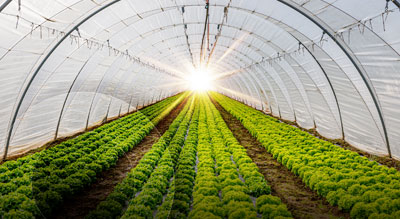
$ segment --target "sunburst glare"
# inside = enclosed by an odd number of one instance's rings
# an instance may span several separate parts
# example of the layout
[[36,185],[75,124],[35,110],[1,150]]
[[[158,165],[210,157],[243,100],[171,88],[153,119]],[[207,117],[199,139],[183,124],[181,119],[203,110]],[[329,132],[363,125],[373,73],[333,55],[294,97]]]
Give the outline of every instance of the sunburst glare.
[[212,80],[213,81],[209,71],[208,69],[196,69],[191,73],[187,79],[188,85],[191,90],[200,92],[202,91],[206,91],[212,89],[213,84]]

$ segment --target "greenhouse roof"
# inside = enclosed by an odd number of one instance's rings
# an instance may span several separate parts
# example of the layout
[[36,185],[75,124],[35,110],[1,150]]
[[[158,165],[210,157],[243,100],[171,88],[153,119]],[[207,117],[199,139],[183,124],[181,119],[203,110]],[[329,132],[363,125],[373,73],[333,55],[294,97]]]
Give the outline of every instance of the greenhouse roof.
[[305,129],[315,128],[323,136],[333,139],[343,139],[358,148],[374,154],[391,156],[400,159],[400,4],[398,0],[385,1],[341,0],[210,0],[209,5],[203,0],[20,0],[0,0],[0,122],[0,156],[8,158],[38,147],[54,139],[67,136],[133,111],[137,108],[188,89],[187,81],[191,73],[200,69],[209,73],[213,80],[213,89],[283,119],[293,121]]

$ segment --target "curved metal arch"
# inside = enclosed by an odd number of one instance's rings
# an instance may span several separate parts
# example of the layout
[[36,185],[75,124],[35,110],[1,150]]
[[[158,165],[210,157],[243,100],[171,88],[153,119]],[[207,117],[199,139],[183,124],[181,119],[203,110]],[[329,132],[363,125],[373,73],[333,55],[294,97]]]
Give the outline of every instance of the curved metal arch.
[[[241,94],[243,92],[239,86],[238,86],[236,82],[235,82],[230,79],[228,80],[227,81],[228,85],[229,84],[231,92],[232,91],[238,90]],[[239,101],[240,100],[239,96],[235,94],[234,97],[235,95],[235,99]]]
[[[390,151],[389,142],[387,138],[386,127],[384,125],[383,116],[381,112],[380,113],[380,109],[378,109],[378,110],[380,117],[381,121],[383,125],[384,130],[386,138],[386,142],[388,147],[389,155],[390,153]],[[378,106],[377,103],[378,105],[377,99],[376,101],[374,94],[373,96],[374,102],[377,106],[378,108]],[[15,121],[11,123],[10,131],[11,133],[13,129],[13,125]],[[15,118],[17,116],[18,112],[16,112],[15,114]],[[293,9],[297,9],[299,8],[293,7]],[[6,141],[8,142],[7,145],[9,143],[9,139]],[[318,24],[320,23],[316,22],[314,23]],[[368,84],[367,86],[369,88],[370,88]],[[278,1],[281,2],[285,2],[283,1]],[[6,150],[8,150],[8,145],[7,148]],[[311,18],[306,17],[309,19]],[[24,99],[22,98],[21,98],[22,100]],[[7,152],[4,153],[7,154]],[[364,79],[363,76],[362,78]],[[9,136],[11,135],[10,133]],[[116,2],[118,2],[117,0]],[[17,109],[16,111],[18,111]],[[14,118],[13,120],[15,120]],[[304,17],[304,14],[303,15]]]
[[[258,36],[257,38],[265,42],[265,40],[264,38],[260,39],[260,36],[254,33],[253,32],[250,36],[256,35]],[[279,51],[284,51],[276,45],[273,45],[275,46],[271,48],[275,50],[276,50],[277,47]],[[322,67],[318,60],[316,59],[314,55],[311,56],[315,59],[313,60],[318,63],[318,66]],[[339,117],[339,122],[341,125],[341,129],[343,129],[342,121],[340,117],[342,116],[340,114]],[[237,27],[226,24],[225,26],[231,28],[239,29]],[[298,38],[294,36],[290,33],[289,33],[296,41],[301,42]],[[157,31],[166,30],[167,28],[165,27],[161,29],[155,29],[155,31]],[[338,102],[336,98],[335,97],[335,101],[338,108],[340,108]],[[311,111],[310,106],[307,106],[310,113],[312,114],[312,109]],[[201,23],[192,22],[190,23],[187,24],[199,24]],[[334,87],[331,87],[331,91],[334,93],[335,92],[333,88]],[[274,44],[271,42],[267,44],[269,45]],[[177,25],[173,25],[174,28]],[[302,97],[304,98],[303,94]],[[273,24],[277,25],[274,23],[273,23]],[[310,52],[309,49],[308,52]],[[333,95],[336,96],[336,94]],[[339,110],[338,110],[339,112],[341,111]]]
[[[75,49],[74,51],[67,55],[66,58],[55,67],[54,71],[51,72],[48,76],[44,83],[48,82],[46,81],[48,80],[53,76],[54,72],[55,72],[67,61],[71,54],[75,53]],[[44,84],[38,90],[38,92],[32,97],[32,101],[27,105],[29,106],[28,109],[32,104],[32,103],[36,98],[38,96],[41,89],[44,85]],[[87,59],[84,63],[85,66],[87,64],[90,59]],[[56,128],[56,132],[55,136],[57,136],[58,132],[58,128]],[[83,68],[79,70],[78,74],[78,76],[83,69]],[[72,89],[72,87],[70,87],[67,95],[68,97],[70,89]],[[73,81],[74,84],[77,78],[75,77]],[[66,102],[66,99],[63,104],[63,106]],[[91,57],[95,54],[93,53],[90,57]],[[16,128],[18,129],[18,125]],[[24,114],[26,113],[25,111]],[[58,127],[59,123],[57,126]],[[79,48],[81,48],[80,46]]]
[[[63,61],[62,63],[59,65],[62,65]],[[65,60],[66,60],[66,59],[65,58]]]
[[107,121],[108,119],[110,107],[111,107],[114,95],[115,97],[116,95],[119,90],[118,88],[122,88],[121,84],[126,77],[125,76],[129,74],[133,68],[135,66],[131,65],[126,71],[121,71],[119,68],[117,75],[120,71],[122,73],[121,76],[121,77],[117,83],[115,83],[115,85],[113,89],[114,90],[112,94],[109,96],[111,96],[109,105],[105,116],[105,120]]
[[[301,14],[314,23],[321,29],[324,29],[322,30],[326,31],[322,25],[323,22],[321,20],[321,24],[320,24],[315,20],[313,18],[302,13],[299,14]],[[250,14],[253,14],[258,12],[251,11],[247,9],[240,8],[232,6],[229,8],[232,8],[242,10]],[[291,6],[284,3],[287,1],[281,0],[277,0],[277,1],[282,3],[290,7]],[[297,8],[293,7],[290,8],[297,10],[295,11],[300,12]],[[199,5],[187,5],[187,7],[193,6],[197,6],[196,7]],[[334,41],[337,45],[339,43],[334,40]],[[213,5],[215,7],[219,5]],[[342,49],[344,48],[339,47]],[[222,7],[221,4],[220,7]],[[312,16],[316,17],[313,15],[312,15]],[[344,41],[343,43],[345,44]],[[294,2],[293,4],[295,4]],[[262,15],[264,15],[263,13]],[[318,19],[317,17],[316,19]],[[327,24],[326,26],[328,26]]]
[[[128,104],[128,108],[126,114],[129,113],[130,107],[131,107],[131,103],[133,98],[133,88],[134,90],[135,86],[133,86],[133,84],[136,79],[135,77],[132,77],[132,79],[130,83],[129,84],[129,88],[126,96],[129,101]],[[135,73],[136,72],[133,72],[133,76]]]
[[[310,110],[310,106],[308,106],[309,110],[309,114],[310,112],[312,115],[312,110]],[[295,112],[292,105],[292,110],[294,114],[295,115]],[[180,44],[183,46],[184,46],[184,44]],[[232,49],[235,51],[236,51],[236,49]],[[152,45],[158,44],[156,43]],[[245,56],[247,55],[241,54]],[[246,58],[251,59],[249,57]],[[286,102],[291,103],[289,101]],[[176,46],[179,47],[179,46],[180,45]],[[303,96],[302,96],[303,98],[305,97]],[[177,37],[172,37],[175,38]],[[193,33],[192,35],[194,35]],[[304,101],[306,100],[302,100]],[[343,127],[342,125],[341,127]],[[174,52],[174,54],[175,54],[175,53]],[[318,62],[318,61],[317,60],[317,62]],[[290,65],[290,64],[289,63],[289,65]],[[289,77],[290,77],[290,76],[289,75]],[[292,80],[293,80],[293,79],[292,78]],[[295,84],[296,84],[296,83],[295,82]],[[298,87],[298,89],[299,89],[299,88]],[[304,103],[305,103],[306,102],[304,102]],[[297,116],[295,116],[295,117],[296,117]]]
[[[275,91],[264,73],[265,72],[259,71],[259,69],[255,69],[255,75],[254,77],[258,78],[260,80],[264,81],[269,89],[272,95],[272,98],[269,98],[268,91],[267,93],[262,85],[266,97],[267,95],[269,100],[270,101],[269,106],[271,113],[271,115],[273,115],[272,104],[272,100],[270,99],[274,99],[274,101],[278,110],[278,115],[281,119],[281,112],[279,102],[277,97]],[[250,75],[251,75],[252,71],[244,71]],[[261,75],[259,76],[261,77],[257,77],[256,73]]]
[[[260,90],[261,94],[265,97],[265,99],[268,103],[268,107],[271,113],[272,113],[272,109],[269,103],[270,103],[270,99],[267,93],[262,85],[261,86],[259,79],[258,81],[256,76],[255,76],[250,72],[246,71],[251,79],[249,80],[251,80],[257,85]],[[263,101],[262,103],[264,103]]]
[[[307,106],[310,113],[313,114],[312,110],[311,110],[310,106]],[[152,45],[156,45],[160,42],[166,41],[165,40],[165,39],[163,40],[155,43]],[[181,36],[177,36],[169,38],[170,39],[180,38],[179,37]],[[239,29],[239,28],[232,26],[229,27],[232,28]],[[275,46],[280,49],[279,50],[280,51],[282,51],[282,48],[281,50],[276,44]],[[319,62],[317,59],[316,61],[319,65],[320,66]],[[226,38],[234,39],[236,38],[232,38],[228,37]],[[261,37],[263,40],[264,42],[265,40],[265,39]],[[289,64],[288,62],[289,66],[291,66],[290,62]],[[194,35],[196,34],[192,34],[190,35]],[[224,37],[223,35],[220,36]],[[257,52],[259,51],[254,50]],[[302,97],[304,98],[303,94]],[[262,40],[260,39],[259,39],[260,41]],[[312,114],[311,117],[313,117]],[[255,35],[257,34],[252,34]],[[250,36],[252,36],[251,34]],[[256,39],[258,39],[257,37]],[[168,40],[167,38],[166,40]],[[250,45],[249,43],[248,45]],[[262,51],[261,49],[260,51]],[[262,56],[264,56],[263,54]],[[297,64],[299,64],[298,62]],[[294,84],[296,84],[295,82]],[[299,87],[298,89],[300,89]],[[343,127],[342,125],[341,127]],[[271,43],[272,45],[272,42]],[[178,46],[179,48],[179,45]],[[279,66],[279,63],[278,64]]]
[[113,0],[115,1],[111,2],[97,10],[91,14],[89,15],[81,21],[73,28],[64,35],[49,52],[41,62],[33,74],[27,85],[23,91],[22,95],[18,101],[17,106],[13,114],[12,118],[7,135],[5,149],[3,157],[3,160],[6,160],[10,143],[12,133],[16,119],[23,101],[33,81],[45,63],[54,52],[61,44],[64,40],[68,38],[70,34],[74,31],[80,26],[95,15],[112,5],[122,0]]
[[10,4],[12,0],[7,0],[1,5],[0,6],[0,12],[4,9],[9,5],[9,2]]
[[382,110],[379,102],[379,98],[377,97],[372,85],[370,85],[366,72],[362,65],[350,48],[348,48],[347,44],[340,39],[335,37],[335,32],[326,24],[321,20],[306,9],[301,9],[302,7],[293,2],[289,0],[275,0],[291,8],[302,15],[315,24],[327,34],[342,50],[352,63],[357,70],[366,86],[370,94],[377,109],[378,113],[384,133],[387,148],[389,157],[392,157],[388,134],[384,119]]
[[[312,17],[309,17],[305,16],[310,20],[311,20],[315,23],[322,29],[320,25],[317,24],[319,23],[314,21],[316,20],[310,19]],[[386,132],[385,136],[387,144],[388,144],[387,134]],[[390,149],[388,146],[389,156],[390,154]],[[374,95],[370,95],[373,96],[373,100],[374,99]],[[377,106],[376,102],[374,101],[376,106]],[[382,118],[381,118],[381,122],[383,122]],[[384,133],[385,131],[385,126],[384,128]],[[380,117],[381,117],[381,113],[380,112]],[[378,112],[380,111],[378,108]],[[337,41],[336,43],[338,43]],[[303,15],[304,17],[304,14]]]
[[[166,27],[162,28],[160,29],[166,29],[164,28]],[[157,14],[157,13],[156,12],[156,14]]]
[[[289,106],[291,111],[294,115],[295,119],[296,118],[295,111],[293,107],[289,92],[284,83],[279,83],[275,81],[278,79],[271,75],[270,77],[273,79],[278,86],[285,98]],[[231,48],[231,50],[247,58],[247,59],[256,61],[239,51]],[[266,69],[261,66],[257,66],[260,67],[264,72],[268,72]],[[218,47],[222,47],[229,48],[224,45],[218,45]],[[282,80],[279,75],[275,72],[279,80]],[[241,60],[242,59],[238,57],[237,59]],[[281,87],[282,84],[285,87]],[[194,44],[192,45],[196,45],[198,44]],[[278,102],[277,103],[278,105]]]
[[[164,30],[171,26],[175,27],[184,24],[173,24],[171,25],[163,26],[159,28],[156,28],[152,30],[141,34],[141,36],[143,35],[154,34],[150,32],[152,32],[162,30]],[[159,11],[156,13],[154,13],[147,16],[157,15],[168,10],[176,9],[175,5],[171,7],[168,7],[161,11],[157,9],[151,10],[148,12],[152,12]],[[185,7],[202,7],[203,5],[194,4],[192,5],[185,5]],[[124,29],[123,27],[122,29],[121,29],[115,33],[114,33],[110,36],[112,37],[119,33],[120,31]],[[125,42],[125,44],[127,44],[132,41],[135,41],[136,37],[135,39]],[[212,5],[215,7],[223,7],[223,5]],[[186,24],[197,23],[195,22],[187,22]],[[127,18],[124,20],[128,19],[130,18]],[[121,22],[123,21],[120,21],[117,23]],[[138,15],[133,15],[136,16]],[[199,23],[201,22],[196,22]],[[112,26],[115,24],[111,25]],[[132,25],[131,23],[130,25]],[[224,26],[226,26],[225,24]],[[142,36],[141,38],[143,38]]]
[[[224,85],[226,82],[226,86],[227,86],[229,90],[227,92],[230,96],[231,97],[236,100],[238,100],[238,99],[237,95],[232,92],[228,92],[231,90],[233,91],[235,89],[233,89],[230,81],[224,81]],[[226,89],[225,86],[221,86],[225,89]]]
[[[339,121],[341,128],[342,135],[344,138],[344,129],[342,115],[340,107],[338,102],[336,93],[330,81],[329,77],[326,73],[325,69],[323,68],[321,64],[315,56],[313,52],[308,48],[304,45],[303,45],[307,50],[308,53],[313,57],[315,61],[318,65],[324,74],[325,78],[326,78],[334,96],[334,97],[339,113],[338,112],[339,117]],[[347,76],[343,71],[341,67],[332,59],[332,60],[339,68],[343,73],[346,77]],[[291,35],[302,44],[304,44],[299,39],[288,32]],[[325,54],[329,57],[332,58],[327,54],[325,53],[323,49],[322,49],[317,45],[318,48]],[[360,96],[365,105],[366,104],[364,99],[362,98],[360,92],[359,94]],[[348,78],[349,82],[355,87],[353,82]],[[251,34],[256,36],[258,36],[255,34]],[[303,35],[303,37],[307,38],[307,37]],[[371,115],[373,114],[369,111]],[[379,126],[376,123],[377,127]],[[357,91],[357,92],[359,91],[355,88]],[[298,32],[298,33],[302,34],[299,32]]]
[[80,74],[85,67],[86,65],[89,61],[89,58],[83,65],[78,72],[70,86],[68,90],[67,94],[65,98],[59,115],[55,133],[54,140],[56,140],[58,136],[59,129],[61,122],[62,117],[64,110],[65,107],[69,96],[71,91],[72,91],[74,85],[80,75]]
[[[262,71],[260,72],[266,72],[269,74],[263,74],[265,77],[267,81],[269,77],[272,79],[271,82],[275,83],[276,86],[283,96],[289,108],[290,113],[293,114],[293,115],[296,120],[296,117],[295,110],[294,110],[292,98],[285,83],[283,81],[279,75],[276,71],[276,70],[272,68],[273,69],[268,70],[263,66],[259,65],[254,68],[258,68]],[[271,86],[272,88],[275,86]]]
[[[251,98],[246,98],[246,102],[248,101],[252,103],[253,101],[254,103],[254,99],[258,99],[255,97],[254,96],[254,92],[253,94],[252,89],[247,80],[249,79],[246,78],[241,76],[243,75],[236,75],[238,76],[237,79],[238,79],[240,84],[244,86],[248,92],[248,96]],[[252,104],[250,105],[253,106]]]
[[[261,79],[260,80],[264,81],[267,85],[273,97],[275,103],[278,110],[278,115],[281,119],[281,111],[279,103],[278,98],[273,87],[270,82],[266,76],[267,75],[263,73],[266,71],[261,69],[256,68],[255,67],[254,72],[260,75],[260,77],[257,77],[257,75],[254,76]],[[270,106],[271,110],[271,115],[272,113],[272,105]],[[250,74],[251,72],[246,70],[246,72]],[[272,104],[272,101],[271,102]]]
[[[389,143],[388,136],[385,124],[383,118],[383,113],[382,113],[378,99],[375,95],[374,91],[368,82],[365,71],[362,66],[358,59],[351,50],[351,49],[347,47],[347,44],[340,39],[334,38],[334,31],[329,28],[329,25],[326,24],[313,14],[308,14],[300,9],[301,6],[296,7],[290,4],[297,4],[295,3],[289,3],[290,0],[276,0],[279,2],[293,9],[309,20],[315,24],[326,33],[328,34],[335,44],[337,44],[339,47],[346,55],[358,71],[369,91],[370,95],[372,98],[378,113],[384,133],[384,137],[386,141],[389,156],[391,157],[390,145]],[[264,16],[271,18],[268,16],[257,12],[242,8],[231,6],[230,8],[241,10],[247,12],[251,14],[257,13]],[[306,9],[303,10],[307,11]]]
[[[286,69],[282,67],[280,63],[276,63],[280,69],[284,71],[288,76],[292,82],[295,86],[299,93],[302,98],[304,105],[306,106],[309,113],[312,119],[313,120],[314,120],[313,115],[313,111],[312,113],[311,107],[309,103],[308,97],[303,86],[302,88],[304,91],[304,93],[301,92],[301,88],[297,86],[299,85],[294,81],[295,78],[289,74],[287,70]],[[243,41],[241,44],[245,44],[246,46],[247,47],[253,49],[256,53],[260,53],[263,58],[264,56],[264,54],[262,54],[258,51],[264,52],[261,50],[257,50],[253,45]],[[232,49],[233,51],[238,52],[243,55],[246,56],[245,54],[242,54],[242,52],[235,49]],[[293,72],[295,72],[293,68],[290,63],[287,63],[290,68],[291,68]],[[300,79],[297,76],[296,78],[300,84],[302,83]],[[293,106],[292,105],[293,111],[294,115],[295,114],[295,110]],[[279,46],[274,44],[277,48],[281,48]],[[272,66],[273,69],[276,69],[276,67]],[[279,76],[281,75],[277,74],[279,78],[281,77]],[[234,40],[235,40],[235,38],[231,38]],[[221,37],[224,37],[222,34]],[[273,44],[272,41],[271,44]],[[318,62],[317,59],[316,62]],[[254,59],[253,62],[255,61]]]
[[[318,93],[324,98],[322,98],[327,106],[327,107],[332,115],[333,116],[336,114],[333,112],[331,107],[329,107],[329,104],[327,100],[324,96],[318,85],[316,83],[314,79],[308,74],[306,69],[295,59],[291,56],[287,56],[297,64],[299,68],[301,68],[304,73],[312,82],[315,87],[318,91]],[[313,116],[314,122],[314,128],[316,128],[315,117],[316,116]],[[287,57],[285,60],[286,61],[288,61]],[[336,120],[336,119],[334,116],[333,118]],[[341,128],[343,129],[343,125]],[[332,91],[335,93],[337,92]],[[321,71],[323,71],[322,68]],[[331,87],[332,89],[334,88],[332,87]],[[317,65],[319,66],[318,63]],[[337,103],[338,105],[338,100]]]
[[[379,132],[379,126],[376,122],[370,108],[353,82],[347,75],[339,64],[323,49],[319,46],[320,45],[315,44],[315,47],[330,59],[339,69],[348,80],[357,92],[359,94],[360,98],[365,105],[369,113]],[[306,36],[292,27],[281,21],[268,16],[269,17],[265,16],[265,19],[270,20],[273,24],[281,26],[283,26],[282,29],[289,28],[291,32],[292,31],[293,31],[301,37],[305,38],[309,41],[313,41]],[[299,39],[299,38],[288,31],[286,32],[288,33],[297,39]],[[330,87],[333,93],[335,93],[334,95],[336,96],[336,93],[333,87]],[[339,107],[338,102],[339,101],[335,100],[337,105],[338,105],[338,111],[340,111]],[[317,64],[321,66],[321,62],[317,61]],[[313,53],[312,56],[315,57],[315,61],[317,59]],[[299,40],[297,40],[301,43],[303,41]],[[312,53],[308,48],[309,53]],[[343,124],[342,119],[338,118],[341,120],[341,124],[342,122]],[[242,10],[246,10],[244,9],[239,9]],[[304,43],[303,46],[305,47]],[[258,12],[253,12],[256,13]],[[342,128],[343,130],[343,125]]]
[[[241,93],[246,95],[247,96],[251,96],[251,95],[247,87],[246,88],[246,89],[242,87],[241,79],[239,83],[238,80],[234,77],[232,77],[232,79],[237,85],[240,89]],[[239,98],[241,99],[241,102],[245,102],[247,106],[248,104],[246,99]]]
[[[396,54],[400,56],[400,54],[388,43],[387,43],[385,39],[384,39],[378,34],[369,27],[363,23],[358,23],[360,24],[364,27],[363,28],[368,30],[380,40],[385,43],[385,45],[389,48]],[[353,19],[354,22],[359,22],[359,20],[358,20],[350,14],[341,9],[333,4],[327,3],[326,0],[319,0],[322,2],[326,3],[330,7],[335,9],[341,12],[345,15],[346,15],[350,18]],[[395,0],[388,0],[391,1],[400,8],[395,2],[397,1]],[[383,3],[384,0],[382,0]]]
[[[66,105],[66,103],[69,97],[69,95],[72,89],[75,84],[75,82],[79,76],[79,75],[85,67],[87,62],[91,61],[93,56],[94,56],[99,53],[95,53],[90,56],[90,57],[85,63],[80,70],[76,76],[70,87],[69,91],[68,91],[61,110],[56,129],[56,131],[55,140],[57,137],[57,135],[61,121],[63,112]],[[127,71],[128,72],[134,68],[135,67],[136,67],[133,62]],[[117,61],[119,57],[116,57],[114,61],[113,62]],[[134,81],[134,78],[131,80]],[[133,82],[129,83],[132,84],[132,83]],[[128,109],[129,111],[129,108]]]
[[[290,109],[294,114],[295,116],[295,111],[293,107],[290,95],[287,88],[284,83],[282,83],[283,87],[281,87],[280,83],[279,83],[276,81],[277,79],[282,80],[278,74],[277,75],[278,78],[276,78],[269,73],[268,72],[270,72],[263,67],[261,66],[257,66],[261,68],[263,72],[267,72],[276,84],[278,85],[279,90],[283,93],[287,103],[289,104]],[[246,55],[241,52],[231,48],[232,51],[246,57],[247,59],[252,60],[253,60],[254,63],[256,61],[252,59]],[[229,47],[218,45],[216,46],[221,47],[223,47],[227,48]],[[240,61],[240,58],[239,59]],[[278,105],[278,102],[277,103]]]
[[[62,37],[50,51],[45,58],[44,58],[39,66],[28,82],[28,83],[17,105],[17,107],[12,118],[12,119],[7,137],[6,144],[5,152],[4,153],[3,160],[5,160],[7,156],[10,141],[16,118],[25,96],[28,90],[34,79],[44,64],[51,55],[66,38],[81,25],[84,23],[96,14],[100,12],[104,9],[116,3],[121,0],[117,0],[110,3],[97,10],[93,13],[91,14],[80,22],[72,29]],[[63,61],[60,65],[62,65]]]
[[[344,130],[342,115],[341,110],[339,106],[337,97],[336,92],[333,92],[334,97],[338,105],[339,114],[340,118],[341,132],[343,140],[344,140],[345,137]],[[331,88],[333,89],[333,86],[330,79],[329,78],[325,70],[318,61],[317,63],[321,69],[327,80]],[[305,47],[309,52],[309,54],[315,58],[314,54],[310,52],[309,48]]]
[[[129,70],[123,71],[123,75],[119,81],[116,85],[118,88],[119,86],[122,90],[122,86],[120,87],[120,85],[125,78],[125,75],[133,72],[133,69],[137,66],[135,66],[131,64],[128,69]],[[113,101],[114,95],[115,97],[118,91],[119,93],[119,89],[115,89],[114,87],[115,90],[113,95],[111,95],[111,98],[108,109],[112,104],[112,99]],[[154,83],[158,85],[161,80],[161,78],[162,76],[158,77],[157,76],[155,80],[158,82]],[[149,69],[143,68],[149,72],[147,73],[155,73]],[[132,78],[132,82],[136,79],[137,79],[134,75]],[[108,111],[110,110],[107,110],[107,113],[105,118],[108,119]],[[129,83],[129,87],[132,86],[132,83]],[[139,74],[139,72],[136,73]],[[153,102],[153,100],[150,101]],[[143,70],[142,68],[141,70]]]
[[260,102],[261,107],[263,107],[263,102],[260,94],[258,90],[258,88],[255,84],[253,80],[249,79],[247,74],[243,75],[244,74],[238,74],[238,75],[243,77],[243,82],[244,80],[246,84],[249,83],[252,85],[255,92],[258,97],[258,98]]
[[[111,67],[107,69],[107,70],[103,75],[97,86],[92,99],[91,102],[88,112],[86,122],[85,130],[87,130],[88,129],[89,121],[92,110],[93,104],[96,97],[99,92],[98,91],[102,84],[107,74],[110,71]],[[119,72],[115,70],[114,75],[112,75],[112,79],[111,80],[117,75],[115,74]],[[111,65],[113,66],[119,64],[115,62]],[[121,57],[117,58],[120,59],[121,59]]]
[[[56,16],[70,8],[70,7],[75,6],[81,2],[82,2],[82,0],[80,1],[75,3],[56,13],[51,17],[50,17],[43,22],[39,24],[39,26],[44,24],[46,22],[51,20]],[[8,52],[13,50],[18,44],[22,42],[22,40],[31,35],[29,32],[28,34],[27,34],[15,43],[9,49],[6,53],[7,54]],[[0,59],[1,60],[5,55],[3,55]],[[10,2],[13,0],[5,0]],[[37,63],[39,59],[35,62],[35,64]],[[9,4],[7,2],[7,4],[4,8]],[[49,45],[46,49],[50,47]],[[37,28],[38,28],[37,26],[34,30]],[[91,10],[94,8],[90,9]]]

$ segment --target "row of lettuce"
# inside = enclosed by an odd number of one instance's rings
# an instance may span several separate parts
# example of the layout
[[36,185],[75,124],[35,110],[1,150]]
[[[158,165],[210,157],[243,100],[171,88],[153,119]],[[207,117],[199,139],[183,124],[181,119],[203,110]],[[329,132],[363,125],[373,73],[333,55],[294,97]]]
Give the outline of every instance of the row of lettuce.
[[157,209],[155,213],[155,218],[163,219],[174,218],[187,218],[187,215],[190,210],[190,205],[192,197],[192,193],[193,189],[196,172],[195,168],[196,164],[196,157],[198,137],[198,124],[199,116],[198,99],[196,102],[195,109],[183,148],[179,158],[178,163],[175,169],[175,173],[173,178],[170,184],[168,193],[165,199],[162,203]]
[[305,184],[320,195],[326,198],[331,205],[337,206],[342,210],[350,212],[351,218],[400,218],[400,174],[396,169],[387,167],[363,157],[358,154],[317,138],[301,130],[281,122],[241,103],[217,93],[212,93],[212,97],[226,110],[239,120],[249,131],[278,161],[284,165],[295,174],[301,177]]
[[[145,184],[142,190],[136,197],[131,200],[127,210],[122,217],[123,219],[144,217],[147,218],[152,218],[155,210],[157,209],[158,205],[162,203],[164,195],[168,192],[173,192],[170,185],[174,185],[174,180],[171,178],[175,175],[175,171],[177,168],[177,164],[181,163],[182,158],[186,155],[187,147],[185,139],[188,133],[189,124],[191,128],[197,124],[195,122],[191,123],[191,118],[193,114],[195,104],[192,104],[188,114],[183,122],[174,138],[175,141],[173,141],[164,153],[155,171],[151,175],[149,179]],[[169,211],[167,203],[164,207],[160,207],[159,216],[165,215],[168,218]],[[174,200],[169,196],[170,202]]]
[[171,97],[137,112],[104,125],[96,129],[37,153],[20,158],[14,161],[7,161],[0,166],[0,214],[6,218],[21,218],[44,217],[51,215],[63,202],[67,198],[75,194],[96,180],[98,174],[116,164],[117,160],[139,143],[153,129],[156,124],[176,107],[189,94],[185,93]]
[[170,179],[174,173],[174,169],[181,151],[194,109],[194,96],[189,99],[190,104],[187,104],[160,139],[153,145],[150,151],[145,154],[136,167],[132,169],[125,179],[115,187],[113,192],[102,202],[97,207],[97,209],[89,213],[85,218],[118,218],[122,216],[124,218],[131,218],[150,217],[155,207],[162,199],[167,190]]
[[257,167],[248,156],[245,150],[234,137],[217,110],[206,95],[196,94],[189,100],[191,104],[187,105],[178,116],[169,129],[143,158],[139,163],[102,203],[86,217],[87,219],[102,218],[158,218],[162,219],[173,218],[256,218],[263,216],[262,218],[291,217],[290,213],[280,199],[270,195],[270,188]]
[[255,218],[259,217],[268,218],[272,218],[279,217],[283,218],[292,216],[285,205],[281,203],[280,198],[269,195],[271,190],[258,168],[248,156],[244,147],[240,145],[207,95],[203,95],[201,99],[202,101],[198,137],[199,141],[198,148],[198,160],[196,180],[193,195],[193,210],[189,213],[190,218]]

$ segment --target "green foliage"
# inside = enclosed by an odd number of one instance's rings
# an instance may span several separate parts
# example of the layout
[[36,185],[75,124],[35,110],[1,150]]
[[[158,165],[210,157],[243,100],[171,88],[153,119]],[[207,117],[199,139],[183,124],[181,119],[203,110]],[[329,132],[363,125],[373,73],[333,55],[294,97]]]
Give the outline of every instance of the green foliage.
[[107,200],[106,202],[102,202],[97,206],[97,210],[105,210],[109,212],[114,217],[119,215],[122,210],[123,207],[122,206],[119,202],[112,200]]
[[31,213],[23,210],[18,210],[12,209],[3,216],[3,219],[33,219],[34,217]]
[[353,218],[360,219],[367,218],[374,213],[377,213],[377,209],[373,205],[364,203],[363,202],[359,202],[355,204],[350,213],[350,216]]
[[329,203],[334,206],[338,205],[338,200],[339,202],[340,198],[346,194],[346,190],[345,192],[343,189],[339,189],[335,191],[331,191],[327,194],[326,198]]
[[15,191],[17,189],[17,185],[16,185],[13,183],[0,183],[0,194],[3,195],[9,194],[11,192]]
[[115,201],[121,204],[121,205],[125,205],[125,201],[129,199],[128,198],[124,193],[113,191],[115,192],[113,192],[109,195],[107,197],[107,201],[111,200],[114,201]]
[[256,201],[256,205],[257,209],[260,209],[263,205],[267,204],[272,205],[280,205],[281,203],[281,199],[280,201],[279,197],[274,196],[270,195],[265,195],[258,197]]
[[262,206],[258,209],[259,213],[261,213],[263,218],[275,218],[280,216],[281,217],[292,217],[290,212],[288,211],[286,206],[282,204],[278,205],[266,204]]
[[224,204],[228,204],[231,201],[250,202],[251,202],[251,200],[249,196],[246,193],[238,191],[230,191],[224,194],[223,193],[223,198],[222,200]]
[[305,184],[315,191],[321,196],[325,197],[331,205],[338,205],[340,209],[351,212],[352,217],[359,218],[371,217],[372,214],[377,215],[382,214],[391,215],[399,210],[396,199],[400,199],[400,175],[397,170],[381,165],[374,161],[369,161],[368,158],[359,156],[357,153],[338,147],[330,143],[317,138],[309,134],[261,113],[245,105],[221,95],[213,92],[212,97],[224,108],[235,117],[240,120],[249,131],[277,160],[288,168],[295,174],[300,176]]
[[95,211],[91,211],[85,218],[86,219],[112,219],[114,218],[110,212],[106,210],[93,210]]

